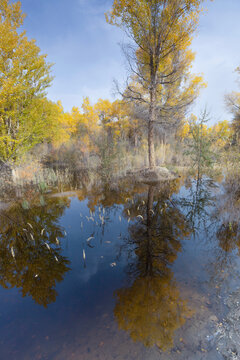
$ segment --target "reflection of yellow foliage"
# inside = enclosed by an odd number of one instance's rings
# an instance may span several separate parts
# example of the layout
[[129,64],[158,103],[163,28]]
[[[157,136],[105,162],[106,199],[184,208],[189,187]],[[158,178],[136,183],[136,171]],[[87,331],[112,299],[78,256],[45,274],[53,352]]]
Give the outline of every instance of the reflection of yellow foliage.
[[135,217],[140,213],[143,215],[144,221],[138,221],[130,226],[129,230],[130,236],[128,240],[129,244],[134,247],[134,256],[132,262],[129,267],[129,274],[136,276],[132,286],[116,291],[117,303],[114,312],[115,316],[120,328],[128,332],[133,340],[143,342],[145,346],[151,346],[156,345],[164,351],[172,347],[175,331],[183,325],[186,318],[192,315],[192,311],[188,308],[187,304],[180,296],[176,281],[173,280],[173,273],[170,267],[172,263],[176,260],[178,254],[181,250],[181,239],[187,238],[190,234],[190,230],[185,220],[184,216],[177,207],[173,206],[171,202],[168,202],[169,197],[179,188],[179,182],[174,182],[170,185],[164,185],[159,188],[155,188],[149,185],[147,196],[145,194],[144,203],[142,196],[127,209],[131,214],[131,218]]
[[145,346],[151,346],[156,345],[164,351],[173,347],[173,340],[175,331],[185,323],[186,318],[190,317],[193,313],[187,306],[186,302],[181,299],[180,295],[175,282],[168,278],[157,276],[155,277],[146,277],[136,279],[131,287],[118,290],[116,293],[117,303],[115,307],[114,314],[120,328],[128,332],[133,340],[143,342]]
[[68,265],[69,261],[61,255],[61,249],[56,243],[56,236],[60,240],[63,236],[63,230],[58,223],[58,218],[62,215],[65,208],[69,203],[69,199],[52,199],[46,201],[45,206],[34,206],[27,210],[24,210],[20,207],[16,206],[10,209],[5,215],[0,217],[0,285],[6,288],[11,288],[15,287],[19,288],[23,296],[31,296],[35,302],[46,307],[50,303],[56,300],[57,293],[55,288],[57,282],[62,281],[65,273],[69,270]]
[[238,231],[239,231],[239,227],[237,223],[236,222],[232,223],[222,224],[217,233],[217,239],[218,237],[220,247],[226,252],[230,252],[234,250],[237,246],[240,254],[240,237]]

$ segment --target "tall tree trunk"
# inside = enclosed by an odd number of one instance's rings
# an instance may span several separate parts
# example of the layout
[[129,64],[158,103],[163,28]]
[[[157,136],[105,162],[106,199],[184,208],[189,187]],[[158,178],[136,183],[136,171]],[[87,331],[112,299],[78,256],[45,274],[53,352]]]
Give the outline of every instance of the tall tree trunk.
[[156,118],[156,97],[151,92],[150,99],[149,117],[148,128],[148,149],[149,161],[149,165],[150,169],[152,169],[156,166],[155,159],[154,139],[154,126]]
[[151,121],[149,121],[148,128],[148,147],[149,165],[150,169],[153,169],[155,166],[155,157],[154,140],[154,123]]

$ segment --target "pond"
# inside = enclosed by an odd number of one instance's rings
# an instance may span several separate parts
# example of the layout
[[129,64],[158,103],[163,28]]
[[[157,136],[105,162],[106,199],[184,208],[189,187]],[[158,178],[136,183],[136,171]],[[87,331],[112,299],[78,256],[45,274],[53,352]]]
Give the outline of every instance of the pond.
[[48,359],[53,360],[138,359],[159,360],[172,359],[223,359],[223,352],[218,344],[227,311],[226,298],[240,287],[239,271],[240,267],[240,223],[238,201],[228,188],[225,182],[215,181],[205,177],[199,182],[191,178],[183,178],[156,186],[144,184],[133,184],[125,180],[112,183],[98,183],[63,193],[51,192],[23,201],[16,201],[14,205],[0,213],[0,358],[13,360]]

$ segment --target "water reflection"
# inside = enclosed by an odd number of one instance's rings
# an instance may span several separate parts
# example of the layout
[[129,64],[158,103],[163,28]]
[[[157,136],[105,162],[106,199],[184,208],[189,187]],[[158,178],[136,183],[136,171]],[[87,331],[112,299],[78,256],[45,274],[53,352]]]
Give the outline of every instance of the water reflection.
[[[42,349],[46,349],[46,358],[55,354],[59,359],[68,358],[75,352],[75,358],[93,359],[101,357],[108,358],[140,358],[144,346],[153,348],[145,350],[154,357],[166,360],[168,353],[159,355],[158,349],[164,351],[172,349],[173,358],[182,359],[204,355],[199,349],[208,350],[209,318],[216,319],[216,302],[221,300],[216,290],[220,280],[228,273],[232,276],[234,269],[240,269],[231,261],[233,269],[225,266],[222,260],[236,259],[239,247],[239,219],[237,215],[238,203],[234,201],[235,197],[230,198],[225,187],[216,187],[212,181],[203,177],[200,181],[180,179],[157,187],[141,184],[137,185],[124,180],[107,184],[92,180],[91,186],[83,186],[71,195],[71,199],[56,196],[45,198],[45,205],[33,204],[30,209],[15,207],[4,213],[4,217],[0,217],[0,284],[6,288],[17,287],[23,296],[29,296],[37,303],[46,306],[56,300],[58,283],[62,281],[69,268],[70,260],[72,270],[61,289],[61,297],[47,310],[32,304],[26,322],[30,340],[32,332],[32,319],[40,323],[31,359]],[[38,340],[49,327],[57,340],[46,340],[51,345],[47,349],[45,340]],[[66,251],[69,260],[61,254],[66,233],[62,224],[67,225],[69,242]],[[11,338],[7,325],[8,317],[3,325],[1,335]],[[11,314],[12,334],[16,335],[15,320],[19,315]],[[8,354],[12,345],[7,342],[3,346]],[[83,249],[86,253],[86,268],[83,267]],[[24,301],[19,305],[25,318]],[[28,346],[24,346],[24,351],[18,343],[19,349],[28,354]],[[1,306],[6,310],[9,306],[2,301]],[[215,286],[210,286],[213,278]],[[122,331],[117,332],[117,325]]]
[[56,300],[57,293],[55,289],[56,283],[62,281],[65,273],[69,270],[69,261],[61,255],[61,250],[60,241],[65,236],[64,229],[59,225],[58,220],[63,213],[65,208],[69,205],[69,199],[64,199],[58,200],[53,198],[47,200],[44,206],[33,206],[29,209],[24,209],[16,205],[7,212],[1,214],[0,227],[0,284],[5,288],[11,288],[16,287],[20,289],[22,296],[31,296],[35,302],[45,307]]
[[210,220],[211,218],[212,237],[215,241],[215,245],[212,251],[214,256],[214,260],[208,267],[213,269],[210,273],[211,278],[211,282],[215,284],[216,288],[229,290],[232,286],[231,283],[235,280],[239,281],[240,276],[239,267],[237,264],[240,253],[240,206],[238,189],[238,185],[235,183],[230,183],[226,179],[221,185],[221,190],[215,200],[214,207],[211,213]]
[[187,191],[184,195],[178,198],[177,201],[182,210],[185,214],[186,218],[192,229],[195,236],[199,234],[200,230],[208,231],[209,223],[209,219],[211,215],[213,206],[215,205],[216,197],[214,192],[218,188],[216,183],[213,180],[206,177],[202,177],[196,180],[191,178],[186,178],[185,183],[185,187]]
[[187,317],[191,316],[192,312],[186,301],[182,299],[171,266],[182,249],[181,239],[189,238],[191,231],[184,215],[169,197],[177,189],[168,185],[158,189],[149,185],[146,197],[142,196],[135,202],[130,202],[126,212],[132,214],[138,219],[129,229],[130,236],[126,245],[130,255],[134,248],[134,255],[129,257],[128,275],[132,280],[131,286],[116,291],[116,303],[114,314],[120,328],[128,332],[133,340],[142,341],[146,347],[156,345],[163,350],[170,349],[173,345],[174,332],[183,325]]
[[219,246],[226,252],[231,252],[236,249],[240,256],[240,205],[239,194],[237,190],[239,187],[226,181],[222,185],[222,192],[217,201],[214,213],[213,212],[212,217],[213,221],[217,222],[218,227],[216,232],[217,238],[219,242]]

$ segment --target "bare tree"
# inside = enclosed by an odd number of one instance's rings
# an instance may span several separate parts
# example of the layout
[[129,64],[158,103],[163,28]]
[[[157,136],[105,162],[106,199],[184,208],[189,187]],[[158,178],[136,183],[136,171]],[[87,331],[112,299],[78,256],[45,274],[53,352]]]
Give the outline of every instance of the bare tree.
[[[225,98],[225,102],[227,107],[229,111],[233,114],[232,127],[234,131],[235,142],[237,142],[239,141],[240,129],[240,93],[238,92],[233,92],[231,93],[226,95]],[[235,70],[239,75],[240,73],[240,68],[238,68]],[[240,82],[238,79],[239,84],[240,86]]]

